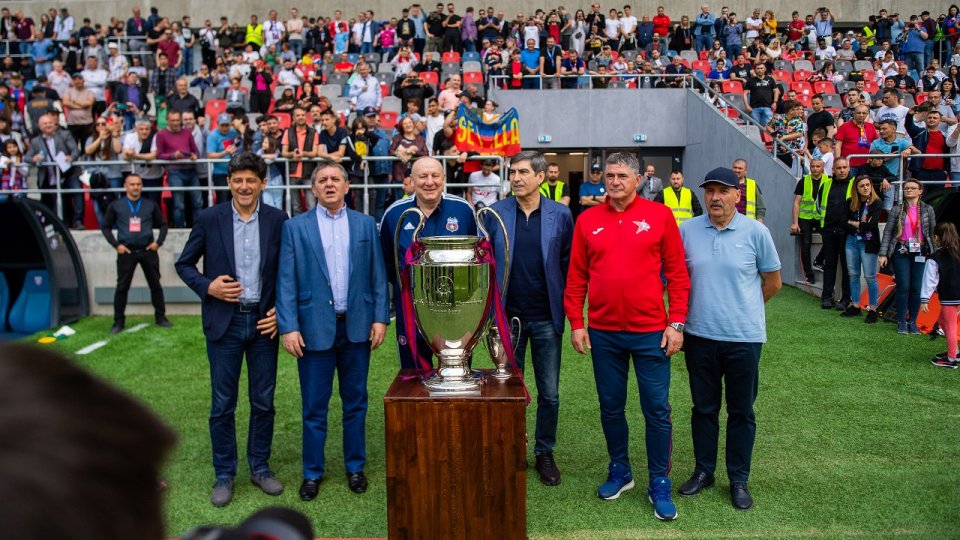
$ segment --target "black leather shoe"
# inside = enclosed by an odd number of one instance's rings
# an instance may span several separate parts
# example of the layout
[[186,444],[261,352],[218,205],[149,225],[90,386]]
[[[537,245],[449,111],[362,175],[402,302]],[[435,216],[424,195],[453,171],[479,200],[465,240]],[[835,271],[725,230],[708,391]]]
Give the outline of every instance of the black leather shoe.
[[358,494],[363,493],[367,490],[368,484],[365,474],[361,471],[356,473],[348,473],[348,486],[351,491]]
[[163,316],[156,318],[155,322],[156,326],[165,328],[169,328],[173,327],[173,323],[166,318],[166,317]]
[[536,455],[536,469],[539,474],[540,481],[547,486],[555,486],[560,484],[560,471],[556,465],[552,453],[546,453],[544,454]]
[[730,486],[731,502],[734,507],[739,510],[747,510],[751,508],[753,504],[753,500],[747,487],[747,481],[733,481]]
[[679,487],[678,493],[683,496],[693,496],[699,494],[702,490],[710,487],[715,484],[715,477],[704,472],[694,472],[690,479]]
[[311,501],[318,495],[321,479],[304,479],[299,489],[299,495],[301,500],[306,501]]
[[832,309],[836,307],[836,304],[834,300],[830,299],[826,299],[821,301],[821,308],[824,309]]
[[122,323],[116,323],[111,327],[110,332],[110,334],[113,335],[117,334],[123,331],[125,327],[126,326]]

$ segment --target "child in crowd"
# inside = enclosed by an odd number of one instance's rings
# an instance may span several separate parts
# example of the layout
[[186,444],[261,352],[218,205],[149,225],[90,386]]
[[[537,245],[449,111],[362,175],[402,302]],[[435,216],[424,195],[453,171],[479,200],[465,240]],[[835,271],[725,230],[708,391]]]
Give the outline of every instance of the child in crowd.
[[960,240],[955,225],[950,222],[941,222],[934,227],[933,240],[938,250],[926,259],[921,294],[921,310],[928,312],[930,298],[935,290],[938,294],[941,307],[938,322],[944,333],[947,343],[947,351],[939,355],[930,362],[935,366],[953,369],[958,367],[957,357],[958,347],[957,323],[958,307],[960,307]]
[[[22,190],[27,188],[27,183],[28,167],[23,162],[19,145],[15,139],[9,138],[4,142],[0,151],[0,189],[5,190]],[[0,201],[5,200],[7,195],[0,196]]]
[[[278,156],[278,147],[276,139],[268,136],[263,138],[261,146],[256,152],[257,155],[261,156],[268,165],[267,180],[267,187],[262,194],[262,199],[265,204],[282,210],[284,201],[284,190],[278,186],[283,186],[284,182],[283,169],[276,161]],[[300,196],[300,192],[293,192],[293,196]]]

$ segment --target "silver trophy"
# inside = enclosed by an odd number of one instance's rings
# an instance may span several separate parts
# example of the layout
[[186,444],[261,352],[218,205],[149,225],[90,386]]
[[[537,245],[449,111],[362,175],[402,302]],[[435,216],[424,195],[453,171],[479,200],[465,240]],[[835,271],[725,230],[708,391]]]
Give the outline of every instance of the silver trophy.
[[[423,251],[418,260],[406,269],[410,273],[414,313],[417,326],[440,361],[437,373],[423,382],[433,395],[477,395],[480,389],[480,380],[475,377],[468,364],[468,358],[489,325],[489,296],[492,290],[491,283],[496,277],[490,265],[479,258],[478,245],[483,239],[478,236],[443,236],[418,238],[427,217],[415,206],[401,213],[395,236],[395,250],[396,268],[400,271],[399,237],[405,216],[409,213],[417,214],[420,220],[413,233],[413,240],[422,243]],[[491,213],[503,229],[506,239],[506,230],[501,218],[491,208],[484,208],[477,212],[478,217],[485,212]],[[478,219],[479,230],[489,239],[489,234]],[[509,258],[509,247],[505,245],[505,250]]]
[[[510,370],[507,350],[504,344],[497,325],[492,325],[489,329],[486,338],[485,343],[490,356],[496,367],[496,369],[492,375],[495,379],[502,380],[509,379],[512,375]],[[511,325],[517,327],[516,335],[519,336],[520,322],[519,318],[515,317],[511,319]],[[514,354],[516,351],[516,344],[514,344]]]

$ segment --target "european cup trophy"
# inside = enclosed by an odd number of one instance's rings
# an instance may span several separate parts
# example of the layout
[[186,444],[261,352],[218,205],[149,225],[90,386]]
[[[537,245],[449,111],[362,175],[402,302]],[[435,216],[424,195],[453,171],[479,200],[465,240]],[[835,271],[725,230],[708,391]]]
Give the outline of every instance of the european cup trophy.
[[[484,236],[440,236],[418,238],[427,217],[414,206],[402,213],[395,234],[395,256],[406,310],[412,311],[417,326],[439,361],[438,369],[422,382],[433,395],[467,395],[480,393],[480,382],[468,365],[469,356],[488,329],[491,312],[501,299],[497,294],[495,265],[489,234],[479,218],[484,213],[490,213],[502,229],[506,240],[506,229],[500,216],[490,208],[482,208],[477,213],[478,228]],[[419,222],[414,230],[412,247],[401,262],[398,249],[401,227],[408,212],[419,215]],[[488,337],[488,348],[499,342],[499,350],[505,349],[495,326],[493,336]],[[510,377],[505,365],[497,365],[498,378]],[[494,356],[495,350],[490,350],[494,363],[506,362],[506,354]],[[505,244],[506,261],[509,261],[509,245]],[[413,336],[408,336],[411,344],[417,342]],[[504,271],[504,282],[509,274]]]

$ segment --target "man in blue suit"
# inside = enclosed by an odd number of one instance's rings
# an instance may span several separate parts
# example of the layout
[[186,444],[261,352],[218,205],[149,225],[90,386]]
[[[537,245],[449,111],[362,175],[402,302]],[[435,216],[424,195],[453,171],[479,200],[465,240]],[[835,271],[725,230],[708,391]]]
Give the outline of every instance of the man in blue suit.
[[383,342],[389,317],[386,274],[374,218],[347,208],[344,199],[350,188],[346,170],[337,163],[326,163],[314,169],[311,188],[318,201],[317,209],[300,215],[284,224],[280,250],[280,268],[277,283],[277,320],[285,350],[297,358],[301,386],[303,425],[303,481],[299,491],[300,499],[307,501],[316,498],[323,475],[328,406],[336,369],[343,412],[343,450],[349,489],[356,493],[366,492],[367,480],[363,471],[366,459],[365,442],[365,421],[367,409],[367,381],[371,351]]
[[[491,206],[503,218],[510,247],[510,269],[506,291],[506,312],[509,318],[519,318],[520,328],[511,328],[518,366],[523,370],[526,346],[529,341],[538,394],[534,453],[541,482],[549,486],[560,484],[560,473],[553,456],[557,430],[559,405],[559,377],[564,320],[563,297],[572,241],[573,221],[568,207],[542,196],[539,188],[545,177],[547,163],[543,155],[534,151],[523,151],[512,157],[509,168],[509,180],[514,195]],[[497,279],[502,283],[505,269],[503,232],[489,217],[484,222],[491,235],[497,259]]]
[[[216,480],[211,498],[213,505],[220,507],[230,503],[237,466],[237,449],[234,414],[238,398],[238,384],[245,355],[249,382],[250,417],[247,452],[253,482],[269,495],[279,495],[284,488],[270,470],[269,465],[275,414],[273,400],[276,381],[278,345],[275,309],[276,285],[281,229],[288,216],[283,212],[258,202],[266,184],[267,166],[261,158],[251,153],[239,153],[228,163],[228,184],[233,198],[201,213],[175,266],[178,275],[202,299],[202,321],[211,373],[212,401],[209,423]],[[202,273],[196,266],[201,257],[204,261]]]

